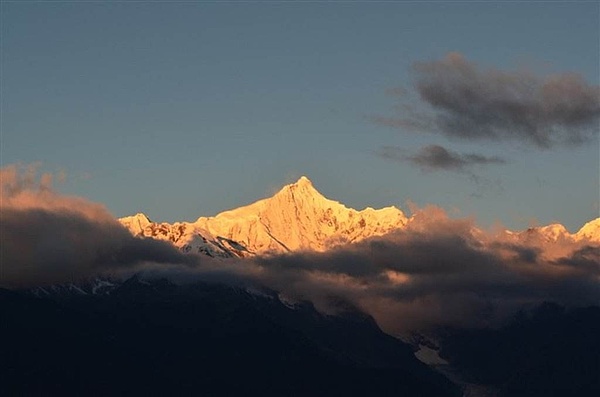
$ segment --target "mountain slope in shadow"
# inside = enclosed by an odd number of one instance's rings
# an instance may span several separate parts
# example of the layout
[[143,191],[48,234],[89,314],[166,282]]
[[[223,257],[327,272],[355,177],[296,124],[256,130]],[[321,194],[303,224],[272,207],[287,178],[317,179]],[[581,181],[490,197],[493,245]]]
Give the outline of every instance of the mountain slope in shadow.
[[178,286],[163,280],[149,283],[133,277],[103,295],[63,294],[39,298],[29,293],[0,290],[0,309],[3,319],[0,329],[2,341],[0,355],[0,395],[158,395],[173,394],[214,396],[248,394],[267,396],[374,395],[457,396],[461,393],[446,379],[415,359],[411,347],[383,333],[369,317],[349,308],[338,316],[324,316],[307,303],[286,305],[272,292],[251,293],[244,289],[204,284]]

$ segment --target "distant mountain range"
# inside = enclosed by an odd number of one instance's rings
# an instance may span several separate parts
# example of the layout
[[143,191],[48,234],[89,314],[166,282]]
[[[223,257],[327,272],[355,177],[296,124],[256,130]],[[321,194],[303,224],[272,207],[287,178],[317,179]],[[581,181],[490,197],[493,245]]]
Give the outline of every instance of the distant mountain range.
[[[339,202],[327,198],[317,191],[309,179],[303,175],[297,182],[285,186],[273,196],[239,208],[226,211],[212,217],[200,217],[194,222],[159,223],[153,222],[143,213],[118,219],[133,235],[149,237],[169,241],[185,252],[197,253],[219,258],[238,257],[302,250],[323,251],[338,245],[357,242],[369,237],[380,236],[404,227],[412,221],[399,209],[392,206],[380,209],[367,208],[360,211],[345,206]],[[518,240],[538,238],[551,242],[562,239],[600,241],[600,217],[584,225],[578,232],[571,234],[563,225],[557,224],[532,228],[519,232],[505,231],[509,235]]]

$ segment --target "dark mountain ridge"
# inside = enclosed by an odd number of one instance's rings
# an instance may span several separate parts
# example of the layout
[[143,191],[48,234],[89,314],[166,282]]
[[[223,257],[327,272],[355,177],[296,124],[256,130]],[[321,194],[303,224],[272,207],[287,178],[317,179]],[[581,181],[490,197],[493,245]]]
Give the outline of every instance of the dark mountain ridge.
[[528,311],[521,311],[507,324],[499,328],[471,329],[448,329],[440,330],[438,335],[440,356],[449,361],[452,365],[467,381],[494,389],[498,397],[529,397],[568,396],[590,397],[600,395],[600,307],[596,306],[573,308],[568,309],[555,303],[547,302]]
[[254,291],[214,284],[175,285],[165,280],[146,281],[135,276],[98,294],[84,293],[75,288],[55,294],[26,291],[0,290],[0,307],[2,312],[0,366],[0,395],[162,395],[166,394],[221,395],[253,394],[267,396],[374,395],[458,396],[459,390],[442,376],[415,359],[410,346],[382,332],[370,317],[349,308],[335,317],[321,314],[310,303],[286,304],[272,291]]

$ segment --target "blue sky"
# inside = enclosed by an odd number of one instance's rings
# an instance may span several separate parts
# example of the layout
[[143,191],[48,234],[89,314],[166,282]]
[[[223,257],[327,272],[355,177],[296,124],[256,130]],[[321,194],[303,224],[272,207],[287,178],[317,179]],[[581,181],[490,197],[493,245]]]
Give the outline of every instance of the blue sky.
[[[375,123],[372,116],[399,116],[398,100],[388,93],[394,87],[414,87],[413,63],[440,60],[450,52],[458,52],[474,64],[508,71],[526,68],[536,74],[578,72],[591,85],[599,84],[599,6],[598,2],[508,3],[493,2],[413,3],[367,2],[339,3],[222,3],[192,2],[133,3],[19,2],[2,3],[2,164],[41,162],[43,171],[65,170],[68,179],[58,189],[104,203],[116,217],[141,211],[158,221],[192,220],[269,196],[283,184],[306,174],[323,194],[356,208],[396,205],[408,211],[407,200],[420,205],[437,204],[457,216],[475,216],[483,226],[499,222],[513,229],[561,221],[572,231],[598,215],[600,159],[597,131],[585,145],[540,148],[515,141],[459,140],[429,133],[416,133]],[[507,164],[491,164],[464,172],[422,170],[407,162],[390,161],[376,154],[382,146],[395,146],[411,152],[430,144],[442,145],[452,151],[505,157]]]

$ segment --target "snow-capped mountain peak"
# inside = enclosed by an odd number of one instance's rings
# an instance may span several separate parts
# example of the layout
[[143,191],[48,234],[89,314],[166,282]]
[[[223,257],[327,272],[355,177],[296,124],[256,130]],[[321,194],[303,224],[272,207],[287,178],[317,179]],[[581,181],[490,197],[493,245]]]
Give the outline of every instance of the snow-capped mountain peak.
[[575,241],[586,241],[594,243],[600,242],[600,217],[588,222],[580,228],[580,230],[573,234],[568,231],[565,226],[559,223],[555,223],[543,226],[532,227],[520,232],[506,231],[506,234],[512,236],[517,239],[526,241],[530,240],[541,239],[548,243],[554,243],[560,240]]
[[[366,208],[360,212],[323,196],[306,176],[302,176],[294,183],[286,185],[271,197],[259,200],[251,204],[223,212],[212,217],[201,217],[192,223],[184,222],[171,225],[165,223],[157,224],[152,222],[143,214],[119,219],[135,235],[139,235],[172,241],[184,251],[190,251],[190,241],[197,240],[198,236],[210,243],[209,248],[219,247],[239,257],[255,253],[272,253],[299,250],[314,250],[321,251],[335,245],[359,241],[365,238],[384,234],[407,224],[407,218],[401,210],[392,206],[380,209]],[[197,248],[192,248],[190,252],[196,252]]]
[[200,217],[194,224],[216,235],[240,242],[253,251],[258,253],[303,250],[313,250],[322,251],[333,245],[357,241],[369,237],[383,234],[405,225],[407,220],[403,212],[393,206],[379,210],[368,209],[357,211],[322,195],[307,177],[302,177],[296,182],[285,186],[272,197],[260,200],[250,205],[223,212],[213,217]]
[[137,235],[142,234],[144,229],[149,226],[152,222],[145,214],[141,213],[134,214],[136,215],[120,218],[119,220],[121,224],[130,230],[132,234]]
[[576,239],[580,240],[585,239],[595,242],[600,242],[600,217],[586,223],[578,232],[574,235]]
[[305,185],[312,186],[312,183],[309,178],[303,175],[303,176],[300,177],[296,183],[293,184],[295,185]]
[[562,238],[569,236],[569,233],[563,224],[556,223],[545,226],[538,228],[542,234],[549,239],[553,241],[556,241]]

